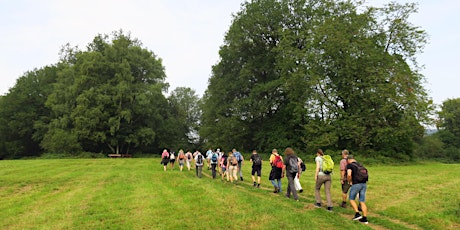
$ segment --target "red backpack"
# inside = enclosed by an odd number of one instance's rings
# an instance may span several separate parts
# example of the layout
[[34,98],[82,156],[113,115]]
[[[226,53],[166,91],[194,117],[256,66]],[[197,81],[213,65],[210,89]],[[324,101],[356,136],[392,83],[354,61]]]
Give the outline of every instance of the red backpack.
[[276,156],[275,157],[275,158],[273,162],[273,165],[278,168],[283,168],[283,163],[280,156],[278,155]]

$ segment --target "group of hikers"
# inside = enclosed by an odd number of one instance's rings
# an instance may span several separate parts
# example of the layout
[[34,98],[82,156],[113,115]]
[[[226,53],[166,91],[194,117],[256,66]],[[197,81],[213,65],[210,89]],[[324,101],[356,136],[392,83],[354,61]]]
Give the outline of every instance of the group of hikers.
[[[238,179],[243,181],[243,174],[241,170],[245,160],[242,154],[235,149],[227,153],[218,149],[209,149],[204,155],[197,150],[193,154],[189,151],[185,153],[181,149],[177,155],[173,152],[169,152],[165,149],[161,155],[162,159],[161,163],[166,171],[168,163],[173,170],[176,159],[178,160],[180,172],[185,164],[190,172],[193,162],[194,164],[197,178],[202,178],[202,171],[205,166],[212,172],[212,177],[214,180],[219,172],[222,181],[225,180],[232,183],[238,183]],[[353,220],[358,220],[364,224],[368,224],[367,213],[367,207],[365,203],[368,176],[366,168],[355,160],[354,156],[346,149],[341,152],[342,156],[340,163],[340,177],[342,193],[342,200],[341,207],[346,208],[348,198],[355,213]],[[277,149],[273,149],[269,159],[271,170],[269,175],[269,179],[274,188],[274,193],[282,193],[282,178],[286,177],[288,181],[287,189],[285,196],[290,199],[292,194],[294,201],[299,201],[298,193],[302,193],[303,189],[299,180],[301,175],[306,169],[305,163],[297,156],[292,148],[286,148],[284,152],[284,158],[278,153]],[[333,208],[331,193],[332,176],[333,162],[329,155],[325,155],[321,149],[317,149],[315,160],[316,165],[315,170],[315,202],[314,207],[319,208],[323,207],[320,192],[323,185],[326,196],[326,210],[332,212]],[[260,188],[262,165],[262,157],[258,154],[256,150],[253,150],[249,161],[252,165],[251,178],[252,176],[253,187]],[[358,197],[359,203],[355,201]]]

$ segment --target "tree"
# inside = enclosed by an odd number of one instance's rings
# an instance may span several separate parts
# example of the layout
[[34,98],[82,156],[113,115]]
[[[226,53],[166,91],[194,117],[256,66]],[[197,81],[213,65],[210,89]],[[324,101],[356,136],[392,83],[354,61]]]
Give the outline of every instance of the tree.
[[[421,50],[426,41],[425,32],[409,23],[408,16],[417,11],[414,4],[400,5],[392,2],[384,8],[364,7],[361,1],[343,1],[321,0],[311,1],[277,0],[260,0],[244,4],[240,12],[236,15],[219,52],[221,59],[214,67],[204,99],[202,136],[212,144],[234,145],[238,143],[246,150],[253,148],[266,150],[276,147],[291,146],[309,151],[319,148],[348,148],[367,153],[375,151],[390,157],[410,157],[414,147],[414,142],[423,135],[422,123],[427,121],[431,103],[422,85],[423,79],[414,55]],[[226,140],[219,135],[232,138]]]
[[[128,153],[138,148],[148,148],[149,145],[156,144],[161,137],[165,118],[163,109],[167,107],[167,102],[162,93],[166,89],[164,69],[160,60],[152,52],[142,48],[139,41],[120,31],[114,33],[111,42],[108,35],[98,35],[88,46],[85,52],[72,49],[63,50],[68,53],[60,56],[65,57],[61,62],[67,65],[58,73],[59,77],[53,92],[48,98],[47,106],[52,109],[54,116],[48,127],[48,131],[41,145],[51,151],[50,146],[59,149],[68,149],[68,141],[77,142],[85,151],[102,152],[109,150],[114,153]],[[65,140],[57,142],[54,141],[63,134],[67,134]],[[70,145],[73,152],[76,145]],[[62,142],[63,146],[55,145]]]
[[0,143],[0,158],[19,158],[27,156],[36,156],[40,155],[41,151],[39,144],[43,134],[40,128],[40,124],[48,122],[48,118],[51,111],[44,106],[48,96],[52,91],[52,84],[56,81],[57,75],[58,67],[54,66],[47,66],[42,68],[27,72],[18,79],[14,87],[10,89],[8,93],[0,99]]

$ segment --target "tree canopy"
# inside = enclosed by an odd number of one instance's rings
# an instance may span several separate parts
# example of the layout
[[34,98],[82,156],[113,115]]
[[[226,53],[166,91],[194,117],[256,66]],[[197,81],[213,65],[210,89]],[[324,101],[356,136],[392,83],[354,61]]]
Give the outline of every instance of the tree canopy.
[[212,144],[222,143],[248,150],[253,148],[267,151],[278,146],[292,146],[305,151],[312,151],[316,148],[336,149],[349,148],[369,154],[376,151],[392,157],[411,157],[415,140],[423,135],[422,123],[427,121],[431,103],[422,84],[424,79],[420,72],[415,57],[427,40],[425,32],[408,21],[409,15],[416,12],[416,5],[391,3],[382,8],[365,7],[361,1],[343,1],[321,0],[312,1],[276,0],[259,0],[245,3],[236,15],[220,50],[220,61],[215,65],[204,97],[202,137]]

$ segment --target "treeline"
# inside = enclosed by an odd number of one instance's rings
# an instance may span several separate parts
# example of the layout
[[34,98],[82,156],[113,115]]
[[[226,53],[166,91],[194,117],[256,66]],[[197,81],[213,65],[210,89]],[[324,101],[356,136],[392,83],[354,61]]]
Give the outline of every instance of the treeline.
[[169,86],[165,81],[165,75],[161,60],[152,52],[142,47],[139,41],[120,31],[111,36],[103,35],[96,36],[84,52],[69,45],[62,47],[60,61],[56,64],[28,72],[17,80],[16,85],[4,96],[0,97],[0,158],[19,158],[29,156],[38,156],[45,153],[78,155],[82,152],[105,153],[157,153],[162,148],[195,148],[198,119],[200,115],[199,99],[194,90],[187,88],[176,88],[167,99],[163,94]]
[[[258,0],[244,3],[235,15],[219,52],[220,60],[213,68],[208,87],[202,99],[190,88],[177,88],[167,97],[163,96],[168,87],[161,61],[154,53],[142,47],[140,42],[121,32],[115,32],[112,37],[99,35],[90,43],[84,52],[67,44],[61,51],[61,58],[57,64],[28,72],[20,78],[8,94],[0,98],[0,153],[5,158],[15,158],[46,153],[73,153],[84,152],[107,153],[159,153],[162,148],[182,149],[235,148],[246,153],[256,148],[259,152],[270,152],[272,148],[294,147],[298,153],[314,152],[318,148],[333,151],[346,148],[362,155],[401,160],[414,159],[423,146],[430,147],[430,141],[445,149],[457,140],[451,136],[445,116],[438,122],[442,130],[428,141],[424,136],[424,125],[434,122],[430,118],[435,108],[422,84],[425,79],[416,60],[416,54],[422,51],[427,35],[423,30],[409,22],[409,16],[417,11],[416,5],[391,3],[381,8],[367,7],[360,1],[317,0],[313,1],[283,0]],[[453,156],[453,150],[443,156]]]

